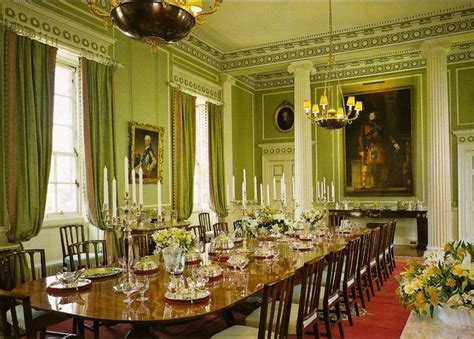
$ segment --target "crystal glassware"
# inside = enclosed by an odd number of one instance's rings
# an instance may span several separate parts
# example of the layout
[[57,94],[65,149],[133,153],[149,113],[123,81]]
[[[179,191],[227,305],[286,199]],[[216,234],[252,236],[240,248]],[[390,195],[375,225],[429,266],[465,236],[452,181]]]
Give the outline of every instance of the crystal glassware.
[[139,279],[138,278],[139,287],[138,285],[138,290],[140,293],[140,297],[135,300],[139,301],[147,301],[149,297],[145,297],[145,294],[149,288],[149,278],[146,276],[144,276]]

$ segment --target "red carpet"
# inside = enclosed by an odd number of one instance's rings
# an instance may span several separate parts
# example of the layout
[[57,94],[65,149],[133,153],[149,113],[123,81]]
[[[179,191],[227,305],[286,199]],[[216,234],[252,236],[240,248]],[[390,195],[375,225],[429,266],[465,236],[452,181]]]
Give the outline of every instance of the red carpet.
[[[372,339],[381,338],[386,339],[399,338],[402,332],[409,315],[409,311],[405,310],[399,303],[395,293],[398,284],[395,279],[395,275],[399,273],[405,265],[406,261],[398,261],[396,270],[381,289],[381,291],[376,291],[376,296],[372,298],[370,302],[366,302],[367,312],[359,317],[353,316],[354,326],[349,326],[348,321],[343,321],[345,338],[365,338],[369,337]],[[219,315],[211,315],[203,319],[194,321],[191,323],[169,327],[161,330],[156,329],[156,335],[161,338],[208,338],[226,327],[224,320]],[[128,331],[128,326],[123,324],[113,326],[100,328],[100,338],[112,338],[116,339],[125,337]],[[72,321],[67,321],[48,329],[65,332],[71,332]],[[244,317],[238,314],[234,314],[238,323],[244,324]],[[338,337],[339,333],[337,328],[333,328],[332,333],[334,337]],[[93,338],[92,332],[86,330],[86,338]],[[324,333],[324,328],[320,324],[320,330]],[[313,336],[308,335],[307,338],[313,338]]]

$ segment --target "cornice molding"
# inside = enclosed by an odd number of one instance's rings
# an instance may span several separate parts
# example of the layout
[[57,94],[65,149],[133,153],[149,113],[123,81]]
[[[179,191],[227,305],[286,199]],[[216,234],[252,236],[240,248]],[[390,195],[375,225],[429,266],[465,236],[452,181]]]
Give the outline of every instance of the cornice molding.
[[463,130],[456,130],[451,132],[456,136],[457,141],[459,144],[466,143],[474,143],[474,129],[467,129]]
[[263,156],[268,155],[275,155],[290,154],[294,154],[295,149],[294,142],[282,142],[280,143],[275,143],[259,144],[258,147],[262,149]]
[[114,44],[116,40],[106,34],[102,34],[81,24],[75,22],[55,12],[46,9],[30,0],[10,0],[12,1],[3,2],[1,10],[3,15],[2,23],[7,27],[15,31],[19,34],[28,36],[32,38],[49,44],[66,48],[74,51],[83,56],[102,62],[106,62],[110,61],[110,47]]
[[200,77],[193,73],[187,71],[175,65],[174,65],[172,69],[172,79],[169,84],[171,88],[176,88],[186,93],[196,96],[200,96],[206,98],[207,101],[220,105],[222,104],[222,87],[218,84]]

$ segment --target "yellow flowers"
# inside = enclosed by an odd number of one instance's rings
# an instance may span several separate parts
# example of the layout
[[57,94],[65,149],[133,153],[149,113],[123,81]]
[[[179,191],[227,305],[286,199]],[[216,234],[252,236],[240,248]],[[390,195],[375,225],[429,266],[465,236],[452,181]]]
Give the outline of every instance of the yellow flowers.
[[474,270],[472,267],[469,272],[469,280],[474,281]]
[[422,309],[423,311],[426,305],[426,300],[425,296],[423,292],[418,292],[416,296],[415,303],[416,308],[421,311]]
[[454,279],[450,278],[448,280],[447,278],[446,286],[451,287],[456,287],[456,281]]
[[457,254],[461,261],[462,259],[463,261],[463,259],[466,254],[466,250],[461,247],[459,247],[456,252]]
[[432,286],[429,286],[426,290],[426,291],[428,294],[432,304],[434,305],[438,305],[440,302],[439,296],[438,296],[436,288]]
[[183,229],[173,228],[162,230],[155,232],[152,236],[156,244],[156,248],[155,252],[163,249],[173,244],[177,245],[185,251],[192,249],[195,245],[195,238],[191,231],[187,231]]
[[467,277],[468,275],[467,269],[465,268],[463,264],[458,264],[454,266],[452,270],[452,274],[455,276],[462,277]]

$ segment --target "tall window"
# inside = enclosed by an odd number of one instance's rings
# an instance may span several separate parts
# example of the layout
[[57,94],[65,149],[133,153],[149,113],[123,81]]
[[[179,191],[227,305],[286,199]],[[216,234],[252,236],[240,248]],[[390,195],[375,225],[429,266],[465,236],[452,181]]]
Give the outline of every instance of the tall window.
[[195,160],[194,193],[194,210],[205,211],[210,211],[209,192],[209,168],[208,145],[208,117],[206,107],[206,101],[201,98],[196,98],[196,135]]
[[78,136],[77,95],[76,68],[63,64],[58,63],[56,67],[54,105],[52,158],[46,206],[46,218],[63,218],[79,216],[81,212],[79,185],[80,162],[78,150]]

